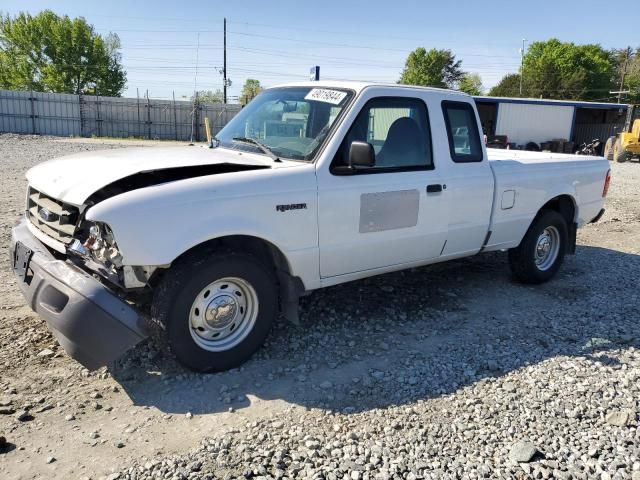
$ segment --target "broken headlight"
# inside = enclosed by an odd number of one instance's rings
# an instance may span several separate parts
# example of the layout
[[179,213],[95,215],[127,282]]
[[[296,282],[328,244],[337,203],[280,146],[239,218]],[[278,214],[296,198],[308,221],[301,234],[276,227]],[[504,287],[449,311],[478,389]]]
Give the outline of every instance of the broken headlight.
[[84,237],[76,238],[69,247],[70,251],[87,259],[91,259],[109,269],[122,267],[122,256],[119,251],[111,228],[106,223],[94,222],[83,225],[82,231]]
[[118,247],[112,230],[107,224],[99,222],[84,222],[80,228],[80,232],[68,247],[68,252],[81,258],[85,267],[103,276],[112,283],[129,289],[133,289],[145,287],[156,268],[155,266],[139,266],[123,265],[123,259]]

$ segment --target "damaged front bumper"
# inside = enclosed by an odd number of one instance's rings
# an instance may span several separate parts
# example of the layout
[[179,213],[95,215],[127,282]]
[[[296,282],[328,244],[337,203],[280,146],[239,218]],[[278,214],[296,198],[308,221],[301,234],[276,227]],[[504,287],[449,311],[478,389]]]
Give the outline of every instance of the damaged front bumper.
[[134,309],[90,275],[69,262],[57,260],[29,230],[27,220],[23,219],[13,228],[10,252],[11,265],[20,287],[30,307],[44,319],[59,342],[70,356],[90,370],[96,369],[113,361],[148,336],[141,317]]

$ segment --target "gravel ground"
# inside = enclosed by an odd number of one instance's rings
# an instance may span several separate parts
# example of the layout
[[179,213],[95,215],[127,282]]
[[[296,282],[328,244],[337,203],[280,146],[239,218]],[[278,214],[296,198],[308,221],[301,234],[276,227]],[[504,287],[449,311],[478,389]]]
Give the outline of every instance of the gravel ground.
[[[4,261],[0,270],[3,289],[0,298],[0,478],[185,479],[242,478],[376,479],[507,478],[640,479],[640,425],[638,421],[640,390],[640,164],[612,164],[614,178],[604,219],[579,231],[577,256],[568,257],[555,281],[531,288],[510,280],[505,254],[497,253],[368,279],[315,292],[302,301],[302,329],[278,322],[265,347],[241,369],[220,374],[196,375],[182,369],[168,354],[148,341],[110,368],[89,373],[67,357],[41,322],[26,306]],[[79,142],[7,135],[0,137],[1,180],[0,185],[0,256],[7,256],[10,227],[22,210],[26,168],[46,159],[81,150],[122,147],[122,143]]]

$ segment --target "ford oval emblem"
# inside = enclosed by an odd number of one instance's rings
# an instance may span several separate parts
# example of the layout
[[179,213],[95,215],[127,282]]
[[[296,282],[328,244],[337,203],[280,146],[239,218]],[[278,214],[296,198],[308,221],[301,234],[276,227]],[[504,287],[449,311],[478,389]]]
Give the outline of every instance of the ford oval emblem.
[[38,216],[39,214],[40,218],[46,222],[51,222],[54,218],[54,214],[46,208],[45,207],[41,207],[38,211]]

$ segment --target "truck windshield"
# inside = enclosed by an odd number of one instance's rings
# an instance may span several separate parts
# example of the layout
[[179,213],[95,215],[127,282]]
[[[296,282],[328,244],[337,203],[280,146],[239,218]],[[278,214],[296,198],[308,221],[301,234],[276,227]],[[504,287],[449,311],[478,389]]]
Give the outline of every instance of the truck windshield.
[[[353,95],[351,91],[338,89],[303,87],[286,87],[266,90],[255,98],[230,121],[216,136],[217,146],[263,154],[269,151],[276,157],[307,161],[313,160],[315,153],[323,142],[333,124]],[[247,139],[256,140],[253,143]]]

